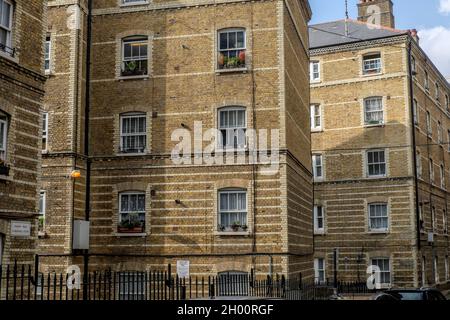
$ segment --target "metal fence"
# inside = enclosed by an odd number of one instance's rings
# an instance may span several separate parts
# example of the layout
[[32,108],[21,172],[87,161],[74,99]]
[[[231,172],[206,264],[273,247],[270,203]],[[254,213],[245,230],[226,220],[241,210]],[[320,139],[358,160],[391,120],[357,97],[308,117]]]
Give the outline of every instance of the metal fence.
[[[37,273],[31,265],[15,265],[0,266],[0,300],[147,300],[178,300],[226,298],[245,297],[259,299],[314,300],[323,300],[328,299],[334,294],[334,287],[328,283],[318,284],[318,283],[302,281],[301,276],[296,279],[287,279],[283,276],[268,276],[263,279],[257,279],[252,275],[230,274],[217,276],[180,278],[165,271],[133,271],[121,272],[108,270],[91,272],[85,278],[81,276],[77,284],[77,278],[72,275],[60,273]],[[363,290],[359,284],[352,287],[350,283],[339,285],[340,290],[344,292],[356,288]]]

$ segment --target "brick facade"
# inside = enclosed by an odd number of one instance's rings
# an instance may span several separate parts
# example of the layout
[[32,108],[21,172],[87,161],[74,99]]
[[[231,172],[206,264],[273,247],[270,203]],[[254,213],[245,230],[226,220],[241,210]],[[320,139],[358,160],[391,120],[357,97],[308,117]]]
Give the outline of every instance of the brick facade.
[[[305,278],[312,278],[312,187],[310,151],[308,76],[308,46],[307,23],[311,14],[307,1],[265,1],[201,2],[202,7],[195,1],[176,2],[154,1],[139,5],[122,5],[116,0],[93,2],[92,19],[91,92],[89,122],[89,158],[91,162],[90,199],[90,267],[94,270],[112,267],[118,270],[164,269],[169,262],[175,265],[177,260],[190,260],[192,275],[210,275],[225,271],[249,271],[253,268],[260,277],[268,273],[303,274]],[[46,107],[50,114],[50,148],[43,161],[43,184],[48,193],[46,233],[39,246],[44,269],[53,270],[72,263],[80,263],[82,259],[73,256],[70,243],[72,217],[83,219],[85,214],[86,158],[84,151],[84,101],[85,47],[87,3],[80,3],[81,27],[77,34],[66,28],[67,8],[79,1],[49,1],[49,26],[56,49],[53,59],[54,71],[47,84]],[[177,165],[171,159],[171,153],[177,142],[172,141],[173,130],[187,128],[192,134],[197,122],[201,122],[204,130],[217,127],[219,109],[228,106],[238,106],[246,110],[246,125],[248,129],[279,129],[280,147],[280,165],[268,176],[264,166],[256,164],[200,164],[194,161],[190,164]],[[247,191],[247,228],[241,232],[224,232],[218,228],[218,191],[233,188]],[[245,29],[245,69],[233,73],[218,69],[218,31],[227,28]],[[129,191],[145,194],[145,229],[137,234],[119,232],[119,193]],[[124,37],[137,35],[147,40],[147,74],[129,77],[122,75],[122,42]],[[121,149],[121,116],[129,114],[146,114],[146,145],[142,153],[124,153]],[[83,177],[75,182],[67,177],[73,169],[80,169]]]
[[[323,178],[314,184],[314,204],[323,208],[325,215],[324,230],[314,236],[315,258],[324,259],[327,278],[333,277],[333,248],[339,248],[338,272],[340,280],[366,280],[366,269],[373,259],[384,258],[389,260],[391,285],[397,287],[415,287],[446,284],[449,276],[448,266],[449,242],[447,228],[448,184],[441,185],[439,178],[439,165],[443,165],[446,182],[449,178],[448,137],[447,131],[450,125],[450,118],[445,106],[445,96],[450,94],[449,85],[410,35],[400,35],[389,39],[357,42],[353,44],[311,50],[311,60],[320,62],[320,80],[311,85],[311,103],[321,106],[321,128],[312,133],[312,154],[322,154]],[[382,177],[368,177],[367,152],[374,149],[385,150],[386,175]],[[371,230],[369,223],[369,204],[381,204],[387,205],[388,219],[387,231]],[[379,124],[369,124],[365,121],[364,100],[370,97],[380,97],[383,108],[383,122]],[[362,75],[362,57],[372,53],[380,54],[382,66],[380,72],[374,75]],[[415,128],[415,145],[413,137],[412,103],[410,81],[412,81],[412,95],[418,102],[419,123]],[[422,166],[422,174],[416,182],[414,155],[415,149],[419,150]],[[409,44],[416,62],[416,74],[411,78],[409,74]],[[426,136],[426,111],[431,113],[433,132],[431,137]],[[423,228],[418,242],[419,222],[416,197],[423,213]],[[430,157],[434,161],[435,181],[430,183],[428,170]],[[428,91],[423,88],[425,69],[429,74],[430,87]],[[444,139],[438,143],[438,122],[441,123]],[[437,256],[437,273],[440,279],[435,282],[433,262]],[[431,210],[434,206],[436,223],[434,230],[431,223]],[[439,100],[435,98],[434,82],[440,85]],[[434,234],[434,243],[428,243],[427,237],[430,232]],[[422,256],[426,262],[422,273]]]
[[[4,146],[0,150],[0,207],[0,265],[12,264],[16,259],[18,263],[33,263],[37,237],[38,223],[38,207],[40,172],[40,158],[42,139],[42,102],[44,94],[44,32],[46,16],[45,11],[45,1],[39,0],[16,1],[7,3],[12,6],[11,13],[11,31],[6,46],[0,46],[0,120],[3,126],[2,136],[6,135],[5,140],[0,143]],[[11,226],[13,221],[32,225],[30,236],[18,236],[11,233]],[[9,172],[5,171],[5,167],[9,167]]]

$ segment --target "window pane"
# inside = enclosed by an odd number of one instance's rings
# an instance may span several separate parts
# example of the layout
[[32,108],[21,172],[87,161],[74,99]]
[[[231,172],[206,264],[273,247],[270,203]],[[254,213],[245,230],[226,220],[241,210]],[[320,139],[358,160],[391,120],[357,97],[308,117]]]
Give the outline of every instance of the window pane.
[[128,195],[121,195],[121,211],[128,211]]
[[220,33],[219,38],[220,36],[220,49],[223,50],[228,48],[228,34],[226,33]]
[[138,208],[137,206],[138,211],[143,212],[141,211],[145,211],[145,195],[143,194],[139,195],[138,196]]
[[233,49],[231,48],[235,48],[237,47],[236,44],[237,39],[236,38],[236,34],[235,32],[231,32],[228,34],[229,38],[228,48]]
[[220,210],[227,210],[228,208],[228,194],[226,193],[220,193]]
[[124,58],[131,58],[131,45],[129,43],[125,43],[127,44],[124,44]]
[[237,33],[237,47],[239,48],[243,48],[245,47],[244,42],[244,33],[245,32],[241,31]]

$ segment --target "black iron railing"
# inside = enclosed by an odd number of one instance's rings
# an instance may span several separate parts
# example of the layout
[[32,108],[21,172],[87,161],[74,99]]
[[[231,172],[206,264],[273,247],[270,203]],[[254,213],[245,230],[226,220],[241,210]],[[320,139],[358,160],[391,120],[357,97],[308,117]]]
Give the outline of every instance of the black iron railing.
[[[330,299],[335,290],[328,282],[322,283],[303,281],[301,275],[297,278],[288,279],[284,276],[268,276],[262,279],[257,279],[252,275],[236,275],[200,277],[194,276],[186,278],[181,278],[166,271],[128,271],[124,272],[107,270],[90,272],[84,280],[83,275],[50,272],[50,273],[37,273],[31,265],[20,265],[16,263],[12,265],[0,266],[0,300],[174,300],[213,299],[217,297],[234,298],[234,297],[269,298],[291,300],[323,300]],[[350,283],[339,283],[339,291],[345,292],[355,290],[359,292],[366,292],[362,284]]]

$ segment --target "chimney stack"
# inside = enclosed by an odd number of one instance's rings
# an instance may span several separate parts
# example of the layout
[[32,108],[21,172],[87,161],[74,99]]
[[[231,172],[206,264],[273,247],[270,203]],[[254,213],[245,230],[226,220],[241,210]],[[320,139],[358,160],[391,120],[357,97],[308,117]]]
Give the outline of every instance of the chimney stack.
[[391,0],[359,0],[358,7],[358,21],[374,24],[378,24],[384,27],[395,28],[395,21],[393,8],[393,4]]

